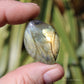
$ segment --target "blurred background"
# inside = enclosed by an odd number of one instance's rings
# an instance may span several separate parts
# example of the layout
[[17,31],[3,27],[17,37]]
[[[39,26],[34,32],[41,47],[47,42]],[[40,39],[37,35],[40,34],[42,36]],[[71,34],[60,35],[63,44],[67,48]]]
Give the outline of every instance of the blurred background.
[[[26,2],[31,2],[36,3],[40,6],[41,10],[41,11],[40,15],[35,19],[37,19],[52,25],[55,29],[59,36],[60,40],[60,49],[58,57],[56,61],[56,63],[58,63],[62,65],[64,67],[65,73],[64,77],[60,80],[53,84],[84,84],[84,0],[19,0],[17,1]],[[25,24],[15,25],[10,25],[8,24],[0,28],[0,77],[1,77],[7,73],[15,69],[20,66],[34,62],[36,61],[29,55],[27,53],[24,47],[23,39],[24,35],[24,31],[27,23],[23,23]]]

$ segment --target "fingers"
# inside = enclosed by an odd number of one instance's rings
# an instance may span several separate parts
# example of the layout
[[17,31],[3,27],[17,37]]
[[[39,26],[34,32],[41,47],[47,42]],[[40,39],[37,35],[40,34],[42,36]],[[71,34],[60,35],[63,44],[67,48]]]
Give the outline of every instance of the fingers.
[[19,24],[25,22],[30,19],[35,17],[38,16],[38,15],[40,11],[40,9],[36,4],[32,3],[22,3],[18,1],[8,0],[10,1],[6,0],[8,1],[0,1],[0,26],[2,26],[6,24],[6,23],[13,24]]
[[40,63],[31,63],[33,64],[26,65],[19,68],[12,72],[11,72],[0,79],[0,84],[6,84],[8,82],[10,84],[42,84],[47,83],[45,84],[49,83],[48,84],[58,80],[63,77],[64,73],[64,70],[63,69],[59,64],[49,65],[44,64]]

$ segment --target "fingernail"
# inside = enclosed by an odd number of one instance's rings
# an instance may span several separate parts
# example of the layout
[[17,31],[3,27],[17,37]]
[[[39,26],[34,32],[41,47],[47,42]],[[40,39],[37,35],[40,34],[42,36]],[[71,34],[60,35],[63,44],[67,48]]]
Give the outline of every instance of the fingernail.
[[54,69],[52,69],[46,72],[43,77],[44,78],[44,82],[47,84],[53,83],[53,82],[58,80],[59,79],[63,76],[63,71],[61,72],[62,71],[58,68]]
[[34,3],[30,3],[33,5],[38,6],[38,5]]
[[26,3],[26,4],[35,6],[40,9],[38,5],[39,4],[31,3]]
[[38,4],[32,3],[25,3],[25,4],[33,6],[36,10],[37,7],[38,11],[38,15],[40,12],[40,8]]

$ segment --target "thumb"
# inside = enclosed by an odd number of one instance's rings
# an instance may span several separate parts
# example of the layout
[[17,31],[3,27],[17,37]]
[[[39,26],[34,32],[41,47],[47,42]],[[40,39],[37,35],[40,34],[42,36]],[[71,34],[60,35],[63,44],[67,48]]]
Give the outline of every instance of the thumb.
[[23,66],[17,69],[16,70],[9,73],[4,76],[0,79],[0,84],[8,84],[6,83],[11,84],[46,84],[44,83],[48,84],[58,80],[63,77],[64,73],[64,71],[62,67],[58,64],[50,65],[40,63],[36,62],[38,63],[34,63]]

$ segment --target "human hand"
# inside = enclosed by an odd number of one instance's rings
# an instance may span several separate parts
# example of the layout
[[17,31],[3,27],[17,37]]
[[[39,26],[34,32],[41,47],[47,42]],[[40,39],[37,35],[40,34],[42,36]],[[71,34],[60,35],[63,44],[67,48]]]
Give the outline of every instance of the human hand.
[[[32,64],[25,65],[11,72],[10,72],[4,76],[0,79],[0,84],[46,84],[44,83],[49,84],[53,82],[58,80],[63,77],[64,73],[64,70],[63,69],[59,64],[49,65],[37,62],[36,63],[32,63]],[[23,23],[27,21],[32,18],[36,17],[39,13],[40,12],[40,8],[36,5],[31,3],[23,3],[15,1],[9,1],[11,0],[7,1],[3,0],[4,1],[0,1],[0,26],[2,26],[6,24],[6,23],[13,24],[18,24]]]

